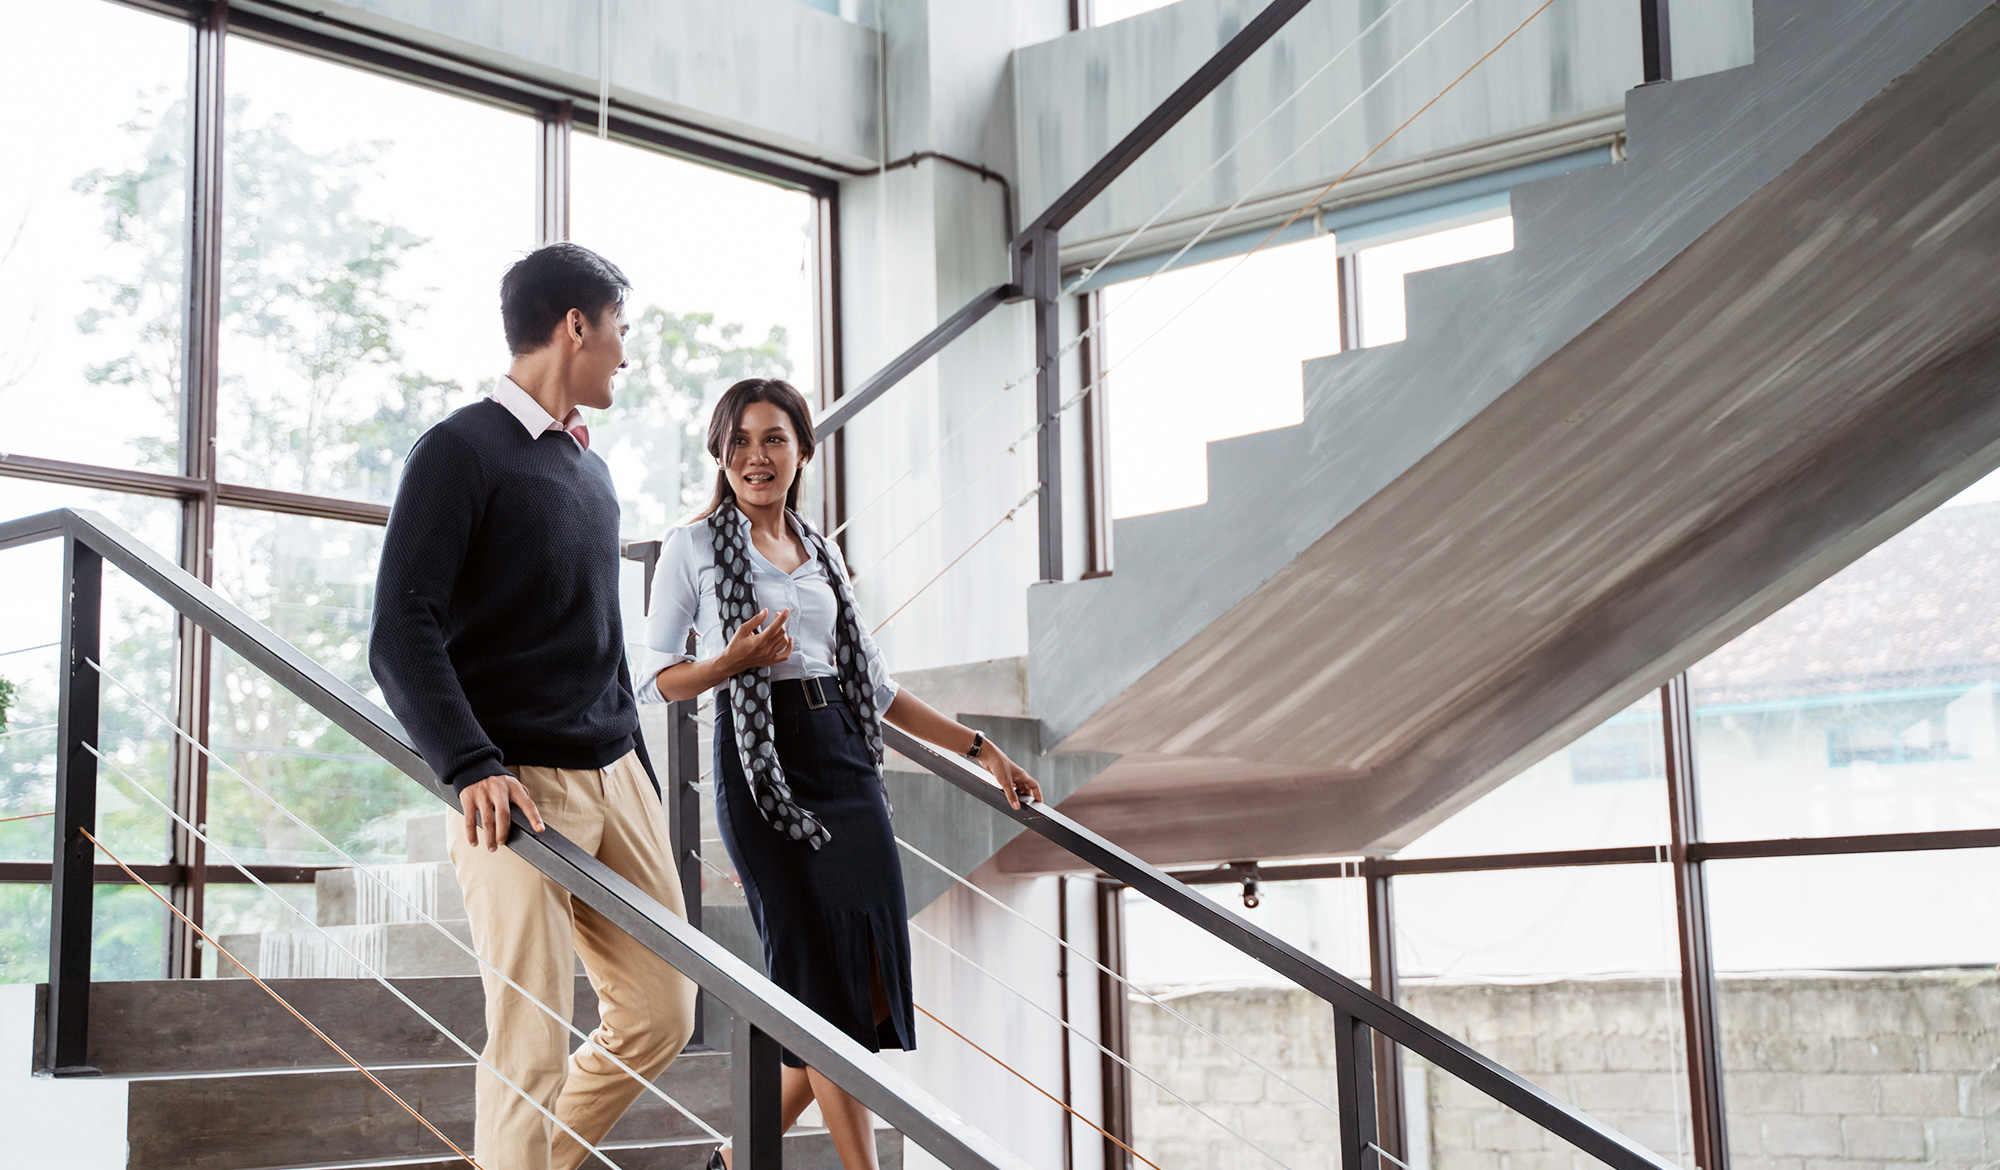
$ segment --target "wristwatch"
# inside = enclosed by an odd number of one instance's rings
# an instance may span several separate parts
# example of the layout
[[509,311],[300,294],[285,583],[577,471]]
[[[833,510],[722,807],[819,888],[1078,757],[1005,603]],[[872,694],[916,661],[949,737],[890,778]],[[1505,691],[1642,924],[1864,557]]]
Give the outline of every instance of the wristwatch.
[[972,759],[978,759],[986,741],[983,732],[975,730],[975,736],[972,746],[963,754]]

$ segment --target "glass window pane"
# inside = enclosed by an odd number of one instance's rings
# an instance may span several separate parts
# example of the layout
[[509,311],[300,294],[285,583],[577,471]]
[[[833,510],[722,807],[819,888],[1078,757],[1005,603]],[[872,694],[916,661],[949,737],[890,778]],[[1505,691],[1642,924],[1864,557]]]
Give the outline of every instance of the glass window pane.
[[2000,826],[2000,573],[1993,572],[2000,543],[2000,473],[1953,499],[1707,658],[1690,671],[1705,836],[1715,839],[1941,830]]
[[579,128],[572,145],[572,237],[618,265],[635,285],[628,302],[628,368],[617,380],[614,407],[590,420],[593,450],[604,454],[619,489],[626,536],[653,538],[709,494],[714,472],[704,448],[709,407],[724,388],[745,376],[782,377],[816,401],[811,253],[813,210],[811,196],[615,141],[603,141]]
[[[205,929],[253,971],[258,970],[258,956],[235,944],[236,937],[273,931],[310,929],[318,904],[315,884],[270,885],[270,893],[249,882],[226,883],[212,880],[205,888],[203,907]],[[203,947],[203,977],[239,977],[243,972],[233,963],[220,957],[213,947]]]
[[1510,251],[1513,246],[1513,218],[1505,217],[1361,250],[1357,254],[1362,344],[1370,347],[1403,340],[1407,335],[1407,308],[1404,279],[1408,274]]
[[[1146,1076],[1132,1076],[1133,1147],[1164,1167],[1271,1164],[1216,1123],[1224,1122],[1289,1166],[1325,1166],[1338,1162],[1338,1116],[1326,1106],[1335,1103],[1332,1007],[1139,894],[1124,894],[1127,974],[1160,1004],[1133,995],[1127,1005],[1131,1060]],[[1264,884],[1257,908],[1244,907],[1240,885],[1199,886],[1206,896],[1342,971],[1365,982],[1368,955],[1364,883],[1355,878]],[[1222,1040],[1284,1078],[1282,1082],[1225,1046]],[[1176,1015],[1198,1023],[1204,1034]]]
[[[1670,1159],[1691,1166],[1672,877],[1665,864],[1401,876],[1393,878],[1403,1003],[1418,1015],[1589,1114]],[[1573,1152],[1565,1144],[1449,1075],[1415,1059],[1406,1063],[1411,1137],[1425,1166],[1506,1166],[1508,1157],[1568,1166]]]
[[[216,647],[211,692],[211,744],[223,765],[210,769],[210,833],[241,864],[339,864],[340,858],[251,789],[251,785],[271,795],[342,849],[367,862],[401,860],[406,817],[441,811],[435,797],[269,678],[226,649]],[[253,617],[379,704],[381,700],[366,665],[373,582],[383,529],[376,526],[236,509],[220,509],[217,522],[216,587]],[[211,854],[211,866],[228,864]]]
[[[165,928],[168,912],[153,895],[128,883],[97,885],[94,898],[91,979],[99,981],[157,979],[165,977]],[[0,883],[0,983],[46,983],[49,974],[50,888],[46,884]]]
[[1437,857],[1666,843],[1669,836],[1660,699],[1657,690],[1455,814],[1399,852],[1402,857]]
[[[125,778],[110,765],[100,768],[100,826],[105,844],[130,863],[156,863],[168,859],[168,818],[131,785],[165,798],[172,788],[171,733],[145,709],[145,704],[171,714],[175,703],[177,628],[171,608],[115,568],[105,566],[101,662],[112,680],[101,689],[101,744]],[[11,692],[0,749],[0,816],[25,816],[53,809],[56,756],[55,720],[59,693],[63,550],[60,539],[0,551],[0,679]],[[171,557],[176,549],[180,507],[177,501],[0,478],[0,517],[11,518],[66,506],[95,509],[153,548]],[[47,861],[53,845],[50,820],[38,818],[0,824],[0,859]]]
[[[8,178],[0,187],[0,415],[16,420],[53,419],[53,425],[10,425],[5,446],[16,453],[167,472],[177,471],[185,233],[188,26],[101,0],[56,0],[9,7],[9,63],[0,73],[0,101],[16,111],[61,108],[61,115],[15,117],[8,132]],[[54,401],[65,405],[57,417],[46,412]]]
[[1231,257],[1109,287],[1103,293],[1104,390],[1109,393],[1110,469],[1113,516],[1120,517],[1199,505],[1207,499],[1207,443],[1225,438],[1293,425],[1303,421],[1303,361],[1339,351],[1338,284],[1332,235],[1239,257]]
[[1991,1165],[2000,1148],[2000,982],[1992,966],[2000,956],[2000,849],[1710,862],[1708,867],[1730,1146],[1737,1166],[1817,1165],[1829,1167],[1894,1164],[1960,1169]]
[[498,281],[507,266],[533,245],[536,124],[531,119],[239,38],[229,41],[225,283],[220,473],[225,481],[387,503],[407,448],[428,425],[477,396],[481,383],[506,371],[507,354],[497,308]]

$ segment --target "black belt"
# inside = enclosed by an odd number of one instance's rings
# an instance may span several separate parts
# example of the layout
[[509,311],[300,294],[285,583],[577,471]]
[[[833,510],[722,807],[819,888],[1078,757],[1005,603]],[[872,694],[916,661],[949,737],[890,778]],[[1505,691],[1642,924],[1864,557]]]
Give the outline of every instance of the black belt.
[[816,710],[826,707],[830,700],[840,700],[842,696],[837,678],[829,676],[796,679],[774,680],[770,683],[774,703],[781,701],[802,701],[806,708]]

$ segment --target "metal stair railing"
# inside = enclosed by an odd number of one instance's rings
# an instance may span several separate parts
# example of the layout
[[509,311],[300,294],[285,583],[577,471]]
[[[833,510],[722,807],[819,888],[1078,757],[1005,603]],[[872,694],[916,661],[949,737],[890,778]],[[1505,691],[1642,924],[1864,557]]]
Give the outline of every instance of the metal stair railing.
[[[50,969],[42,1066],[55,1077],[96,1075],[88,1060],[91,939],[95,848],[87,833],[96,823],[100,680],[92,662],[100,658],[103,566],[108,562],[453,808],[456,798],[427,767],[395,719],[210,588],[99,514],[87,510],[61,509],[0,523],[0,550],[58,538],[64,541],[62,644],[51,900]],[[792,1050],[894,1128],[954,1170],[1027,1170],[1019,1158],[723,948],[553,829],[537,834],[516,820],[507,839],[508,847],[718,998],[733,1013],[732,1093],[736,1166],[758,1170],[780,1165],[780,1046]]]
[[1070,852],[1085,864],[1122,883],[1328,1003],[1335,1012],[1336,1107],[1341,1132],[1341,1170],[1390,1170],[1378,1141],[1373,1054],[1374,1034],[1410,1051],[1615,1170],[1680,1170],[1674,1163],[1594,1119],[1412,1013],[1218,904],[1048,805],[1026,802],[1015,810],[986,774],[889,725],[884,726],[885,743],[924,769],[962,789],[994,810]]

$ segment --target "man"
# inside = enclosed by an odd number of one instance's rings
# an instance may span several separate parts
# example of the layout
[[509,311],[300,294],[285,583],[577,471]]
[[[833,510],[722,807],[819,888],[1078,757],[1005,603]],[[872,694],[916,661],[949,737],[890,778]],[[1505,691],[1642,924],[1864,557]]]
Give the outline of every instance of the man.
[[685,912],[656,784],[645,766],[618,607],[619,507],[607,466],[590,448],[579,407],[609,408],[613,374],[624,366],[624,274],[588,249],[565,243],[541,248],[516,263],[501,281],[502,316],[513,365],[490,397],[453,413],[417,441],[403,473],[383,546],[370,651],[372,672],[428,765],[458,793],[462,813],[449,818],[450,849],[478,954],[538,999],[570,1017],[578,953],[599,996],[602,1025],[572,1058],[565,1028],[486,970],[487,1064],[523,1090],[517,1094],[483,1066],[478,1073],[474,1154],[488,1170],[574,1170],[587,1152],[522,1093],[595,1145],[642,1090],[606,1053],[651,1079],[671,1063],[691,1033],[696,988],[665,962],[502,846],[515,812],[538,832],[550,825],[677,914]]

